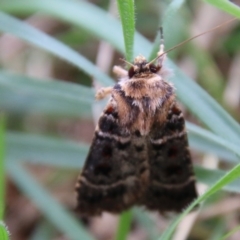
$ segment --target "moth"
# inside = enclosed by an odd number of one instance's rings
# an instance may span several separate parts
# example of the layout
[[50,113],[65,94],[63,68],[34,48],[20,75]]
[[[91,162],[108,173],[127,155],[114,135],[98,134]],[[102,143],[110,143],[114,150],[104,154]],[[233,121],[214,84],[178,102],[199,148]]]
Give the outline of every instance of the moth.
[[113,87],[103,88],[97,93],[96,98],[101,99],[111,94],[110,99],[102,113],[96,127],[94,136],[85,164],[76,184],[77,202],[77,210],[80,214],[89,216],[98,215],[105,211],[113,213],[119,213],[135,205],[145,206],[147,209],[161,212],[170,211],[178,212],[187,207],[197,196],[194,174],[188,145],[188,141],[183,114],[176,101],[174,85],[165,79],[166,68],[164,62],[166,55],[162,41],[156,58],[148,63],[146,58],[140,55],[135,58],[133,63],[128,71],[118,66],[113,67],[114,72],[119,77],[119,81]]

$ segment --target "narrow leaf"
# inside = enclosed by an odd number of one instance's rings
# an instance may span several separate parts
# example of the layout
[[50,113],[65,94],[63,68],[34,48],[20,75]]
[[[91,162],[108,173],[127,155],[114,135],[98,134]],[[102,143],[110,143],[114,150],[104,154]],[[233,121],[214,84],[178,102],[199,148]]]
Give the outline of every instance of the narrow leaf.
[[75,240],[83,239],[86,240],[91,240],[93,239],[76,218],[71,214],[61,205],[36,181],[34,177],[19,164],[15,162],[7,162],[8,171],[12,179],[15,183],[24,193],[27,197],[31,199],[44,214],[46,218],[48,218],[57,229],[62,232],[66,235],[68,239]]
[[118,10],[120,15],[123,31],[125,46],[126,57],[127,61],[131,62],[133,59],[133,46],[134,42],[135,24],[134,4],[134,0],[119,0],[117,1],[118,5]]
[[119,223],[116,235],[115,240],[126,240],[131,226],[132,216],[132,212],[130,211],[126,211],[121,214],[119,219]]
[[30,113],[40,113],[52,116],[65,116],[69,117],[90,116],[91,112],[89,110],[94,101],[94,94],[92,89],[73,83],[68,83],[54,79],[37,79],[20,75],[16,75],[0,71],[0,108],[10,112],[21,114]]
[[88,148],[86,145],[67,140],[35,135],[31,134],[15,133],[7,133],[6,145],[7,143],[6,156],[7,161],[26,161],[37,164],[45,164],[51,166],[66,167],[75,169],[80,168],[83,164],[85,160],[87,154]]
[[173,222],[162,235],[160,238],[160,240],[170,240],[173,233],[176,227],[180,222],[194,207],[202,202],[212,195],[231,182],[240,177],[240,164],[239,164],[231,170],[215,184],[211,187],[202,195],[193,202],[180,216],[176,218]]
[[239,230],[240,232],[240,226],[238,226],[236,227],[226,234],[221,238],[219,239],[221,240],[225,240],[230,239],[230,238],[233,234],[238,232]]
[[84,57],[66,45],[58,41],[44,33],[19,20],[4,13],[0,11],[0,20],[1,24],[0,27],[0,31],[1,31],[13,34],[24,40],[49,52],[54,54],[59,57],[67,61],[81,69],[85,72],[97,79],[103,83],[108,85],[112,83],[112,80],[106,75],[101,72],[94,64],[89,61]]
[[228,12],[228,13],[237,17],[240,17],[240,8],[235,4],[230,1],[226,0],[204,0],[207,2],[224,11],[224,12]]
[[5,161],[5,151],[6,147],[5,140],[6,142],[5,131],[6,125],[5,120],[5,116],[4,114],[0,112],[0,220],[3,220],[5,204],[5,164],[4,159]]
[[4,223],[0,220],[0,239],[3,240],[9,240],[9,233]]

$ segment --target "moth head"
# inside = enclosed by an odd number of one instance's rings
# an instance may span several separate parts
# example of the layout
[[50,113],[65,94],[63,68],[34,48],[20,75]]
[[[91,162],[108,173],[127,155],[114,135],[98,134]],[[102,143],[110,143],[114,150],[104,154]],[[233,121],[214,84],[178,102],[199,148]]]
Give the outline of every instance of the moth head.
[[159,67],[154,65],[153,63],[149,64],[144,56],[140,55],[134,59],[134,62],[131,66],[131,67],[128,72],[129,78],[132,78],[134,75],[144,73],[155,73],[159,71],[160,69]]

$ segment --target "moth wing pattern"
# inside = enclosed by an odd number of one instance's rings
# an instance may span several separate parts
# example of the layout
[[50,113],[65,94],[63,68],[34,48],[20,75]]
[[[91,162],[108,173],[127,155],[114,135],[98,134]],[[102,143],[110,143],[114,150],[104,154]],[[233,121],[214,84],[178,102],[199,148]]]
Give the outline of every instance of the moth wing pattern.
[[[114,71],[120,78],[119,82],[113,88],[109,87],[99,91],[96,98],[101,99],[111,93],[111,97],[99,120],[91,147],[81,174],[76,185],[77,199],[77,208],[80,214],[90,216],[99,215],[104,211],[119,213],[135,205],[144,205],[147,209],[161,212],[170,211],[181,211],[197,197],[194,177],[183,115],[176,102],[175,90],[172,84],[164,80],[166,71],[163,64],[165,58],[163,40],[156,58],[149,62],[141,55],[137,56],[128,71],[118,67],[114,67]],[[155,60],[157,65],[152,64]]]
[[149,184],[141,203],[151,210],[158,210],[159,212],[172,211],[179,212],[188,206],[197,196],[195,185],[195,181],[191,159],[190,153],[188,147],[188,142],[183,115],[175,101],[171,105],[166,115],[166,119],[163,125],[160,119],[162,115],[161,110],[157,111],[153,125],[148,137],[148,152],[150,171]]
[[111,99],[100,117],[93,141],[91,147],[81,174],[80,175],[76,186],[77,198],[77,211],[82,215],[99,215],[104,211],[115,213],[118,213],[125,210],[135,204],[142,194],[145,189],[146,182],[148,178],[146,170],[145,163],[147,151],[140,156],[135,150],[134,142],[136,137],[143,144],[145,144],[145,139],[136,136],[132,136],[124,127],[120,126],[117,105],[116,101],[112,98]]

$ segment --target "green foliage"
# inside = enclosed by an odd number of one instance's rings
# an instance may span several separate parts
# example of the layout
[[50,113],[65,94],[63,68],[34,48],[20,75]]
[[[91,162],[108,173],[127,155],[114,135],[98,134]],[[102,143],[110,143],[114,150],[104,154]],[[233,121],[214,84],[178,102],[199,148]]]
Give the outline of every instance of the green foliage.
[[0,147],[1,145],[0,152],[0,220],[3,219],[4,214],[5,190],[5,166],[4,162],[5,158],[5,148],[6,150],[5,141],[5,130],[6,126],[5,121],[5,117],[2,112],[0,115]]
[[115,240],[123,240],[127,239],[128,233],[131,227],[132,217],[132,213],[131,211],[127,211],[123,213],[122,213],[120,217],[119,222],[118,231],[117,229]]
[[226,185],[231,182],[240,177],[240,164],[239,164],[235,167],[219,180],[202,195],[199,197],[175,220],[173,222],[162,235],[160,238],[160,240],[167,240],[171,239],[172,233],[173,235],[174,230],[179,223],[190,211],[194,209],[195,206],[202,202],[221,189]]
[[207,2],[228,13],[231,15],[235,16],[239,18],[240,16],[240,8],[238,6],[231,2],[227,0],[204,0]]
[[5,134],[6,126],[5,115],[2,113],[0,113],[0,239],[3,240],[8,240],[8,231],[3,221],[4,214],[5,200],[5,148],[6,150],[5,141]]
[[123,31],[125,47],[125,53],[127,61],[131,62],[133,59],[133,49],[134,41],[135,25],[134,6],[134,0],[119,0],[117,1],[118,5],[118,8],[121,19]]
[[[88,33],[88,37],[94,36],[109,43],[117,50],[124,54],[127,60],[131,61],[133,56],[140,53],[151,58],[155,55],[159,44],[159,38],[152,44],[141,35],[135,32],[134,0],[118,1],[118,8],[122,24],[105,11],[94,5],[84,1],[64,0],[12,0],[10,1],[0,1],[2,13],[0,13],[0,31],[10,33],[31,44],[70,63],[90,76],[96,79],[103,85],[112,85],[114,80],[100,70],[84,56],[58,40],[38,30],[24,22],[10,15],[16,14],[24,17],[36,12],[48,15]],[[229,163],[236,166],[227,172],[220,170],[210,170],[196,166],[195,171],[198,180],[210,186],[209,190],[201,196],[173,222],[163,234],[160,239],[170,239],[175,228],[181,220],[195,205],[204,201],[222,188],[227,191],[240,193],[239,184],[240,166],[235,163],[239,163],[240,155],[239,143],[240,139],[240,129],[238,123],[217,103],[201,88],[191,79],[184,74],[172,61],[168,60],[167,64],[175,73],[170,79],[176,87],[178,98],[209,130],[187,123],[189,133],[190,146],[201,152],[215,154]],[[78,169],[83,165],[89,146],[62,139],[19,132],[8,131],[6,135],[6,158],[8,172],[15,183],[28,198],[35,203],[47,220],[70,239],[94,239],[74,216],[52,197],[49,191],[39,184],[29,171],[23,167],[22,163],[42,164],[42,165],[73,169]],[[90,110],[94,103],[94,92],[89,88],[72,83],[62,82],[57,79],[53,79],[45,81],[31,77],[0,71],[0,108],[4,110],[9,114],[16,114],[23,116],[29,113],[43,114],[46,118],[50,116],[56,119],[61,117],[74,118],[79,117],[90,118]],[[149,219],[147,214],[138,209],[123,213],[120,217],[118,229],[115,239],[122,240],[126,238],[130,228],[132,218],[136,219],[147,231],[151,239],[156,239],[156,233],[153,227],[154,223]],[[174,0],[168,5],[163,20],[163,27],[169,29],[175,20],[174,16],[184,4],[184,0]],[[238,7],[226,0],[216,1],[205,0],[208,2],[235,16],[240,16],[240,11]],[[41,239],[41,234],[51,236],[48,225],[42,224],[31,239]],[[0,164],[0,177],[4,177],[3,158],[3,152],[1,147]],[[0,201],[3,201],[4,181],[0,181]],[[170,39],[174,33],[167,32],[166,37]],[[5,139],[0,131],[0,141],[4,143]],[[6,229],[0,225],[0,234]],[[207,55],[204,59],[209,59]]]
[[68,211],[54,199],[51,196],[34,178],[30,173],[28,173],[19,163],[9,161],[7,164],[7,167],[11,177],[15,182],[18,187],[22,190],[25,195],[35,203],[42,212],[47,219],[57,228],[61,230],[69,239],[77,240],[82,239],[87,240],[91,240],[93,239],[76,218]]
[[6,227],[2,221],[0,221],[0,239],[3,240],[8,240],[9,239],[9,235],[8,231]]

